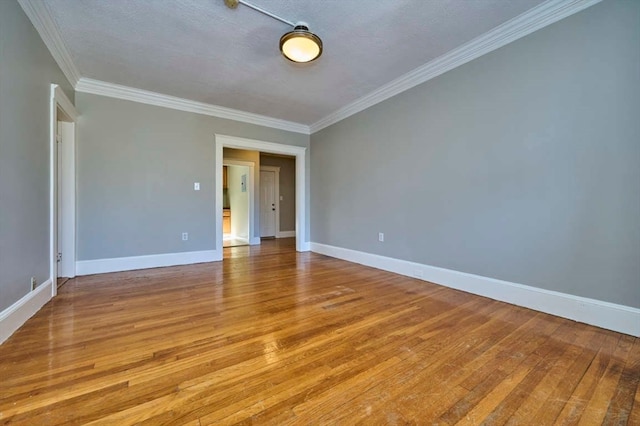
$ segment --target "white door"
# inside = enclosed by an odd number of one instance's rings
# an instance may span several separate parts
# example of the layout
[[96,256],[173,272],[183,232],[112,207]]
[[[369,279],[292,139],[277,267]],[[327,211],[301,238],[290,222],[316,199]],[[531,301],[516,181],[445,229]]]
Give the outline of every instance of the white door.
[[275,172],[271,171],[260,171],[260,237],[275,237],[276,233],[276,210],[275,187]]

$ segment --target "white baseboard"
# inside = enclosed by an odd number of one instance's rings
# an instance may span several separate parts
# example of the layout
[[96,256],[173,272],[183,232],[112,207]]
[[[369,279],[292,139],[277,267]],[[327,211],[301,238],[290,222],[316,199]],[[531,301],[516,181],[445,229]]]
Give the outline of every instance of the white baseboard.
[[261,238],[259,237],[252,237],[250,240],[249,244],[252,245],[260,245],[261,243]]
[[296,235],[296,231],[294,230],[292,231],[280,231],[276,236],[276,238],[288,238],[295,237]]
[[317,243],[312,242],[310,249],[314,252],[415,278],[486,297],[600,327],[635,336],[640,336],[640,309],[593,299],[548,290],[491,278],[388,257]]
[[24,296],[12,305],[0,313],[0,344],[6,340],[20,327],[40,309],[52,298],[52,280],[48,279],[34,290]]
[[199,251],[176,253],[128,257],[77,261],[76,264],[76,275],[80,276],[85,275],[143,269],[152,268],[209,262],[222,260],[222,254],[215,250],[208,250],[206,251]]

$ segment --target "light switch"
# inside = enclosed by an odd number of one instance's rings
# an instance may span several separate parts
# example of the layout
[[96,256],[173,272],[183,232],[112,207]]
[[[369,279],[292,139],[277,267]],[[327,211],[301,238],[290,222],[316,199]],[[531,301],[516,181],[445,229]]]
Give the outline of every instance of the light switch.
[[199,182],[195,182],[194,185],[194,189],[195,191],[199,191],[200,189],[200,184]]
[[283,202],[283,197],[281,194],[279,198],[281,202],[282,200]]

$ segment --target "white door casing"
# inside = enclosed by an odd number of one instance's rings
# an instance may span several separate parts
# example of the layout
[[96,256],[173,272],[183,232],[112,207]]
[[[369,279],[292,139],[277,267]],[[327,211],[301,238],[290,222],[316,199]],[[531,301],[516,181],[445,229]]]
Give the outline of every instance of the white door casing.
[[[52,83],[51,88],[50,121],[50,278],[53,284],[51,291],[53,297],[57,294],[56,280],[58,276],[75,277],[76,250],[76,214],[75,197],[76,193],[75,178],[75,126],[78,115],[73,104],[58,85]],[[62,262],[57,262],[59,247],[62,251]],[[59,132],[61,142],[57,143]],[[61,197],[58,196],[58,192],[62,192]]]
[[307,226],[306,219],[306,152],[307,148],[295,146],[242,138],[232,136],[216,134],[214,142],[215,150],[215,174],[216,186],[215,194],[216,240],[215,247],[217,256],[216,260],[222,260],[223,247],[222,218],[222,181],[223,151],[224,147],[253,150],[261,152],[287,155],[296,157],[296,183],[295,188],[296,198],[296,251],[310,251],[310,244],[307,240],[306,231]]

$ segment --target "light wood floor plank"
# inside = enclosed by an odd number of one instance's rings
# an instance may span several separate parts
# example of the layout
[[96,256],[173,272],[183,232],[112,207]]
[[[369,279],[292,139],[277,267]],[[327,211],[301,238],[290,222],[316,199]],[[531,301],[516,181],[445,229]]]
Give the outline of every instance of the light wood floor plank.
[[311,253],[296,253],[293,239],[267,240],[260,246],[225,248],[225,262],[221,262],[81,277],[67,281],[52,300],[0,347],[0,424],[37,425],[155,425],[262,424],[285,425],[330,424],[578,424],[640,424],[640,344],[639,339],[370,268]]

